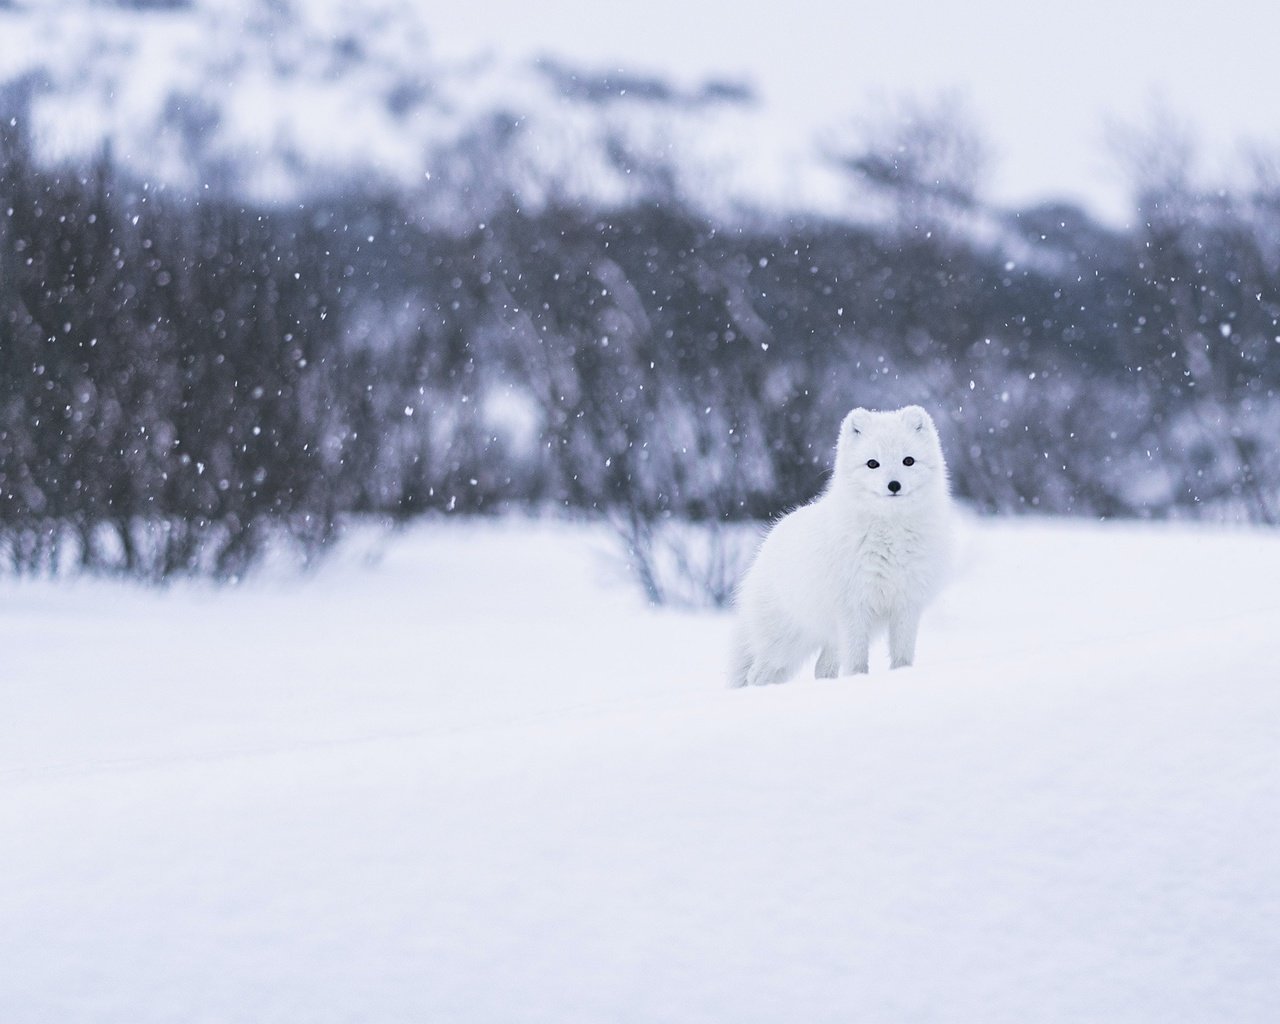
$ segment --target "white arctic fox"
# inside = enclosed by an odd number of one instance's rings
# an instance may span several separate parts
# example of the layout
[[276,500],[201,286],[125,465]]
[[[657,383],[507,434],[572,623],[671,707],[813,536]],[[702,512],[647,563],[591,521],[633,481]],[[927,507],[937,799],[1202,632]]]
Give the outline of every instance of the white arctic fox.
[[870,641],[887,628],[892,668],[912,664],[921,612],[940,586],[950,558],[950,503],[946,469],[934,422],[923,408],[912,406],[888,413],[856,408],[843,421],[838,439],[834,474],[824,494],[776,522],[738,589],[731,686],[785,682],[808,656],[819,650],[815,673],[820,678],[867,672]]

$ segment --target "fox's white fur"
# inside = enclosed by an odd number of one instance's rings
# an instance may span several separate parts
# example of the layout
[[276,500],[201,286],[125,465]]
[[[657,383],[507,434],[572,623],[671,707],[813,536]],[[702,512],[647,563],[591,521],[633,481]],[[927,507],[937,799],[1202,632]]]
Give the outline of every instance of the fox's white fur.
[[934,422],[923,408],[913,405],[897,411],[876,412],[858,408],[846,415],[839,433],[834,474],[824,494],[780,519],[770,531],[738,590],[730,685],[783,683],[807,657],[819,651],[815,673],[820,679],[868,671],[870,641],[887,630],[892,668],[912,665],[921,613],[941,586],[950,556],[950,501],[946,468]]

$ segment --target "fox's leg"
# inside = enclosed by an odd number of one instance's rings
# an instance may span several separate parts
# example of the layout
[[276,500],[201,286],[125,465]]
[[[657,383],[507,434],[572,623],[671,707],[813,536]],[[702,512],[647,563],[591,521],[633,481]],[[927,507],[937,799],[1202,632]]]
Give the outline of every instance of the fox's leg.
[[870,629],[867,622],[862,617],[849,617],[840,630],[840,653],[841,667],[844,674],[866,674],[869,668]]
[[891,668],[909,667],[914,661],[916,643],[921,614],[921,609],[913,607],[904,607],[893,614],[889,620],[889,641]]
[[749,685],[765,685],[784,682],[791,677],[800,665],[812,652],[812,646],[807,638],[790,624],[777,620],[755,623],[756,631],[751,644],[751,658],[746,680]]
[[790,665],[758,659],[752,665],[748,672],[747,683],[753,686],[770,685],[785,682],[795,669],[795,665]]
[[821,648],[818,659],[815,665],[815,679],[830,679],[835,678],[839,675],[840,663],[837,645],[828,642]]

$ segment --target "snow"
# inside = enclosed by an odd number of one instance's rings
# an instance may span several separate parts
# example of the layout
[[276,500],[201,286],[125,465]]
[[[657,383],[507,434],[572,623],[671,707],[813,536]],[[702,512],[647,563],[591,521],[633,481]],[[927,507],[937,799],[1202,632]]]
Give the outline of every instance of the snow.
[[[787,208],[833,210],[847,206],[851,186],[820,154],[759,147],[760,113],[747,97],[715,99],[679,81],[674,98],[619,95],[604,103],[563,94],[552,72],[569,70],[550,58],[510,58],[434,45],[433,12],[404,0],[382,0],[373,8],[323,0],[285,9],[248,0],[209,1],[178,12],[129,11],[74,4],[0,12],[0,84],[33,81],[32,118],[37,151],[47,163],[91,160],[108,147],[116,159],[141,178],[188,192],[228,185],[255,202],[286,203],[365,181],[369,186],[400,190],[432,222],[467,231],[513,197],[528,211],[572,199],[614,206],[643,195],[645,167],[671,165],[683,190],[722,214],[744,204],[784,203]],[[585,74],[607,73],[595,61],[580,69]],[[624,150],[641,174],[618,164]],[[794,202],[794,188],[803,179],[805,199]]]
[[[1278,15],[1251,0],[1227,0],[1208,18],[1178,18],[1156,2],[1028,6],[1023,0],[993,0],[981,6],[858,5],[822,0],[799,18],[779,5],[664,0],[599,16],[595,6],[567,0],[533,6],[516,0],[433,6],[388,0],[353,5],[327,0],[279,6],[251,0],[201,0],[179,11],[132,11],[73,0],[24,0],[0,9],[0,82],[34,72],[43,148],[51,155],[93,155],[109,137],[116,157],[155,179],[191,189],[233,168],[255,199],[283,200],[296,189],[298,176],[357,175],[406,188],[419,181],[425,155],[473,125],[476,108],[520,114],[524,143],[518,153],[539,179],[512,183],[524,202],[534,205],[557,174],[594,197],[627,193],[597,149],[609,132],[619,132],[641,153],[660,154],[668,144],[681,150],[683,184],[708,204],[728,190],[725,205],[762,202],[800,211],[837,212],[850,205],[850,189],[822,156],[867,121],[911,98],[963,97],[994,148],[988,195],[1007,208],[1060,200],[1079,202],[1118,227],[1134,220],[1132,189],[1114,140],[1169,113],[1203,143],[1202,166],[1188,169],[1207,182],[1243,187],[1252,161],[1245,146],[1274,150],[1274,127],[1267,115],[1280,99],[1270,46]],[[593,71],[659,74],[674,83],[695,84],[709,77],[750,83],[761,101],[750,111],[728,106],[716,116],[688,116],[667,108],[654,118],[637,108],[606,126],[550,96],[529,66],[549,54]],[[386,107],[391,96],[412,97],[425,79],[429,87],[399,115]],[[183,137],[199,124],[197,145]],[[300,24],[285,29],[283,11]]]
[[556,0],[533,8],[519,0],[493,0],[485,5],[442,5],[433,15],[433,28],[441,45],[484,47],[512,56],[551,51],[570,59],[683,73],[743,76],[754,83],[768,110],[757,138],[764,143],[785,140],[799,153],[812,138],[834,136],[906,97],[964,96],[996,152],[990,189],[995,201],[1012,207],[1063,199],[1082,203],[1118,227],[1133,221],[1132,196],[1108,135],[1118,127],[1151,124],[1154,112],[1167,108],[1202,141],[1213,172],[1234,179],[1242,164],[1241,139],[1274,147],[1275,127],[1267,115],[1280,100],[1269,41],[1277,33],[1276,10],[1249,0],[1228,0],[1214,6],[1212,17],[1172,17],[1170,5],[1144,0],[1118,5],[1107,0],[1082,0],[1071,5],[992,0],[979,4],[851,4],[841,0],[814,0],[799,18],[787,5],[714,0],[662,0],[618,9],[602,20],[584,0]]
[[875,656],[870,677],[735,692],[724,688],[725,616],[650,610],[619,580],[606,536],[581,526],[511,520],[487,523],[429,522],[376,541],[365,535],[307,578],[265,577],[228,591],[192,584],[156,591],[107,582],[0,582],[3,713],[0,741],[0,1020],[39,1022],[638,1021],[1273,1021],[1280,1015],[1280,758],[1278,536],[1261,531],[1020,521],[971,524],[957,580],[925,622],[917,668],[890,673]]

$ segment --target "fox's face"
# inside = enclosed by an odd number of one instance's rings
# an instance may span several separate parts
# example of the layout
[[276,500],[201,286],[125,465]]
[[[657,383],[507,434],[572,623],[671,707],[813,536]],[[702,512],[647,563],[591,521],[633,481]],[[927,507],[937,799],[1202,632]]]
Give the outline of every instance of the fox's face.
[[886,504],[910,498],[921,493],[936,494],[940,485],[945,486],[945,467],[935,427],[928,413],[919,406],[909,406],[897,411],[879,412],[858,408],[849,413],[843,421],[837,447],[836,473],[840,487],[846,491]]

